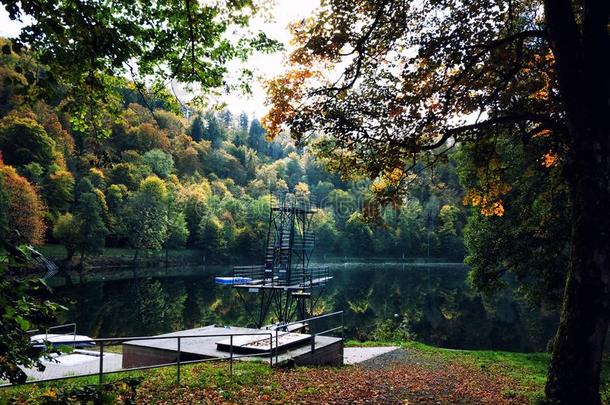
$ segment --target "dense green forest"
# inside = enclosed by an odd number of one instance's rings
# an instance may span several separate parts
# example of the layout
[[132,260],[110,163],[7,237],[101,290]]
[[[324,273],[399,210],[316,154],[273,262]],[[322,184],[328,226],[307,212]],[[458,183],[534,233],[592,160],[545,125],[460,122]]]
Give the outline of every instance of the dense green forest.
[[466,219],[454,161],[422,176],[400,207],[388,207],[377,224],[369,223],[362,213],[371,197],[371,180],[344,180],[328,171],[307,149],[298,147],[286,133],[269,141],[260,122],[244,113],[236,116],[229,111],[194,111],[138,91],[132,83],[125,82],[120,86],[121,110],[105,138],[90,138],[69,114],[61,112],[62,99],[30,104],[23,102],[10,83],[20,81],[26,56],[11,51],[2,54],[2,118],[0,122],[4,203],[8,205],[8,229],[14,229],[34,244],[57,243],[64,245],[69,259],[78,256],[81,260],[100,253],[104,247],[131,247],[139,256],[142,252],[181,248],[199,249],[209,264],[258,258],[263,252],[271,194],[294,192],[306,195],[320,208],[315,217],[314,230],[317,236],[317,253],[323,255],[423,257],[442,257],[460,261],[463,257],[462,229]]

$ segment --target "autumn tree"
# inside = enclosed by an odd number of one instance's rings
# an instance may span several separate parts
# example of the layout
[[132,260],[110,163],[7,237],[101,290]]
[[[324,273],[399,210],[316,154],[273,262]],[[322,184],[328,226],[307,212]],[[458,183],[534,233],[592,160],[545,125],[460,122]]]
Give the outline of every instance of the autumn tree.
[[197,240],[198,235],[199,225],[203,217],[208,214],[209,209],[208,208],[207,201],[212,192],[209,183],[205,182],[200,182],[199,184],[195,184],[183,187],[180,191],[179,197],[184,208],[184,213],[189,233],[189,237],[188,242],[191,244]]
[[168,193],[166,185],[162,180],[155,176],[149,176],[141,182],[139,189],[132,197],[127,208],[125,221],[126,225],[125,229],[131,245],[136,251],[134,257],[134,261],[137,260],[139,253],[142,249],[150,249],[160,251],[167,238],[168,233],[167,204]]
[[171,139],[183,133],[185,129],[184,123],[179,116],[172,112],[158,108],[154,110],[154,116],[155,120],[160,128],[166,131],[169,135]]
[[79,224],[71,213],[62,214],[58,217],[53,228],[53,237],[63,244],[66,251],[66,261],[70,261],[76,252],[79,242],[80,235],[79,234]]
[[[464,241],[468,248],[466,263],[471,266],[469,280],[482,292],[495,292],[506,285],[505,274],[509,269],[520,283],[520,290],[529,301],[550,308],[560,308],[569,253],[569,201],[561,164],[540,158],[540,154],[545,152],[519,142],[503,141],[491,145],[484,143],[462,145],[456,155],[459,165],[458,173],[465,187],[471,191],[464,197],[477,207],[482,203],[481,191],[488,187],[488,176],[496,177],[500,183],[510,184],[511,190],[504,198],[503,215],[490,215],[486,210],[472,209],[464,231]],[[494,163],[481,171],[475,159],[483,150],[493,151]]]
[[[76,251],[80,253],[81,263],[84,261],[87,255],[101,254],[105,243],[105,238],[108,233],[108,230],[104,221],[104,206],[105,202],[100,198],[103,196],[91,183],[87,178],[83,178],[79,183],[78,188],[78,199],[75,205],[73,221],[78,237],[76,243]],[[73,236],[69,235],[63,234],[65,244],[67,251],[72,241]]]
[[[202,94],[224,85],[227,61],[238,59],[245,60],[254,50],[267,51],[277,49],[279,45],[260,32],[246,32],[231,39],[225,34],[238,27],[246,26],[257,10],[252,1],[222,1],[206,4],[190,0],[178,3],[169,1],[135,3],[131,1],[117,0],[106,2],[75,2],[70,1],[42,2],[2,0],[2,4],[12,20],[25,21],[18,39],[8,42],[1,40],[0,81],[0,111],[5,119],[8,111],[23,103],[31,104],[40,99],[61,102],[57,107],[62,113],[62,122],[70,127],[79,155],[75,166],[84,173],[96,162],[103,162],[108,156],[100,156],[99,140],[112,136],[124,101],[123,94],[131,97],[149,111],[161,106],[176,106],[164,84],[171,80],[197,84]],[[2,346],[7,349],[2,355],[9,366],[20,360],[25,366],[36,364],[29,341],[26,322],[16,326],[14,318],[20,316],[42,319],[32,297],[32,291],[23,283],[17,288],[3,279],[0,300],[20,303],[11,316],[3,315]],[[44,228],[41,218],[42,205],[30,183],[9,166],[2,166],[3,185],[0,194],[7,195],[7,204],[15,214],[21,222],[9,223],[9,230],[20,229],[33,243],[41,240]],[[26,122],[7,123],[3,118],[0,150],[10,152],[7,160],[24,166],[34,161],[45,168],[51,143],[42,135],[45,128],[52,137],[50,124]],[[173,131],[158,120],[161,130],[141,123],[127,126],[142,152],[154,148],[166,149],[166,137]],[[101,203],[101,190],[80,194],[78,211],[93,215],[92,221],[86,223],[95,225],[94,239],[101,240],[103,226],[98,217],[97,203]],[[117,169],[113,174],[116,184],[126,184]],[[15,141],[15,145],[33,141],[33,147],[15,148],[10,144]],[[122,173],[132,175],[136,170],[122,166]],[[70,148],[69,143],[58,142],[60,150]],[[140,180],[135,174],[133,189],[137,188]],[[130,75],[132,80],[127,89],[125,75]],[[0,372],[3,378],[7,377],[4,368]],[[36,136],[21,138],[20,134]],[[26,380],[22,372],[19,381]],[[48,309],[43,315],[52,315]]]
[[106,200],[108,208],[108,221],[107,226],[110,233],[108,238],[110,243],[116,242],[117,239],[124,239],[125,235],[124,236],[123,216],[128,198],[128,192],[127,187],[123,184],[111,184],[106,191]]
[[6,164],[14,166],[24,166],[31,163],[36,163],[42,166],[43,169],[49,166],[54,160],[55,143],[42,126],[30,116],[22,116],[15,114],[10,114],[0,119],[0,150],[3,154],[3,158]]
[[74,191],[75,181],[73,175],[68,170],[58,169],[58,170],[48,175],[43,182],[43,191],[45,200],[49,210],[54,213],[65,212],[69,209],[74,197],[73,195]]
[[[570,205],[570,253],[560,325],[554,343],[546,390],[547,400],[563,403],[598,403],[602,352],[608,327],[609,286],[610,218],[605,211],[610,204],[610,119],[610,75],[609,1],[599,0],[583,2],[555,1],[515,1],[479,0],[467,3],[451,0],[411,2],[396,0],[350,2],[343,0],[331,0],[312,17],[292,26],[297,47],[290,57],[293,68],[267,85],[272,106],[264,122],[271,135],[277,135],[285,123],[299,139],[313,132],[323,135],[316,143],[322,157],[326,157],[330,167],[347,175],[367,175],[384,185],[376,189],[379,203],[400,202],[405,186],[420,168],[442,161],[455,143],[475,143],[502,138],[547,149],[539,158],[561,161]],[[511,189],[491,180],[488,194],[480,195],[478,209],[491,215],[503,215],[504,199]],[[485,167],[493,156],[477,155],[477,164]]]
[[179,180],[174,176],[169,180],[167,189],[168,189],[166,201],[167,217],[167,236],[164,245],[166,253],[166,264],[168,259],[168,249],[184,247],[189,235],[187,224],[184,212],[184,203],[179,196]]
[[216,216],[210,216],[203,219],[200,225],[199,232],[199,240],[198,245],[205,256],[206,260],[212,260],[212,261],[221,259],[225,253],[226,241],[223,233],[224,229],[222,222]]
[[5,165],[0,158],[0,189],[4,195],[6,210],[2,210],[5,216],[6,226],[2,229],[7,234],[1,235],[2,239],[12,243],[21,243],[26,242],[34,244],[42,244],[46,227],[44,221],[44,206],[34,186],[26,179],[18,174],[16,170],[11,166]]

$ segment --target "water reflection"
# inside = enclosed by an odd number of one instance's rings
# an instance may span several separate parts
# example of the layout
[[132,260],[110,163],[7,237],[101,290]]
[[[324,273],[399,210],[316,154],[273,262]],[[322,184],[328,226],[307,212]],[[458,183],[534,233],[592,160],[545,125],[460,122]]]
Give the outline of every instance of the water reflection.
[[[452,348],[502,349],[520,351],[535,351],[544,350],[557,325],[557,314],[533,309],[519,299],[513,291],[507,290],[490,300],[484,300],[466,285],[467,268],[461,265],[441,264],[367,263],[337,264],[330,265],[335,277],[327,286],[318,306],[320,312],[344,310],[345,335],[350,338],[386,340],[396,338],[410,338],[436,345]],[[231,288],[214,284],[214,276],[231,271],[223,267],[195,267],[178,269],[145,269],[118,271],[101,271],[82,279],[57,277],[51,280],[56,295],[69,301],[69,310],[62,321],[78,323],[79,333],[102,337],[154,334],[212,324],[247,325],[249,320],[242,303]]]

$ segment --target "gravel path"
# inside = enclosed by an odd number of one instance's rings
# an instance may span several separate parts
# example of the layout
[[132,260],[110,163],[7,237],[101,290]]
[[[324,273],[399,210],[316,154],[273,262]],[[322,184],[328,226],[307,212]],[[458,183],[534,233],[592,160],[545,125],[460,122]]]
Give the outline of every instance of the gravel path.
[[344,364],[356,364],[371,360],[388,353],[394,351],[399,348],[395,346],[388,346],[386,347],[352,347],[344,348]]
[[[437,361],[434,361],[431,357],[423,355],[417,351],[396,347],[392,350],[381,353],[377,356],[365,360],[360,362],[360,366],[373,370],[376,370],[390,367],[394,365],[418,365],[425,366],[429,368],[437,368],[442,365]],[[370,348],[374,350],[378,348]]]

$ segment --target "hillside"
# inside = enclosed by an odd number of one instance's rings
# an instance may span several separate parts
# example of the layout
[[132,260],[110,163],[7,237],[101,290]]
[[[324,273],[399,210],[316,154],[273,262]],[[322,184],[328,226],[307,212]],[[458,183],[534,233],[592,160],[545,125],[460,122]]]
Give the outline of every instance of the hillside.
[[48,243],[64,245],[68,261],[74,264],[103,253],[105,248],[128,248],[134,262],[148,252],[159,252],[165,249],[196,249],[195,256],[209,263],[234,262],[259,257],[263,249],[271,193],[294,192],[309,196],[321,208],[314,225],[318,243],[317,253],[322,255],[443,256],[461,260],[464,254],[461,233],[466,216],[454,164],[450,162],[435,173],[422,174],[421,181],[413,185],[409,198],[402,206],[385,208],[378,226],[366,221],[363,215],[372,196],[370,180],[344,180],[326,171],[324,162],[316,160],[308,149],[298,147],[286,133],[269,141],[259,121],[244,114],[235,116],[228,110],[198,111],[178,105],[167,95],[144,91],[125,79],[118,84],[122,100],[116,101],[114,119],[106,122],[98,136],[91,136],[92,125],[68,113],[63,107],[67,101],[60,98],[30,98],[30,92],[44,90],[22,85],[22,77],[33,62],[25,50],[11,51],[0,56],[4,68],[0,73],[4,84],[0,91],[0,146],[4,204],[8,206],[8,229],[15,229],[26,239],[38,245]]

